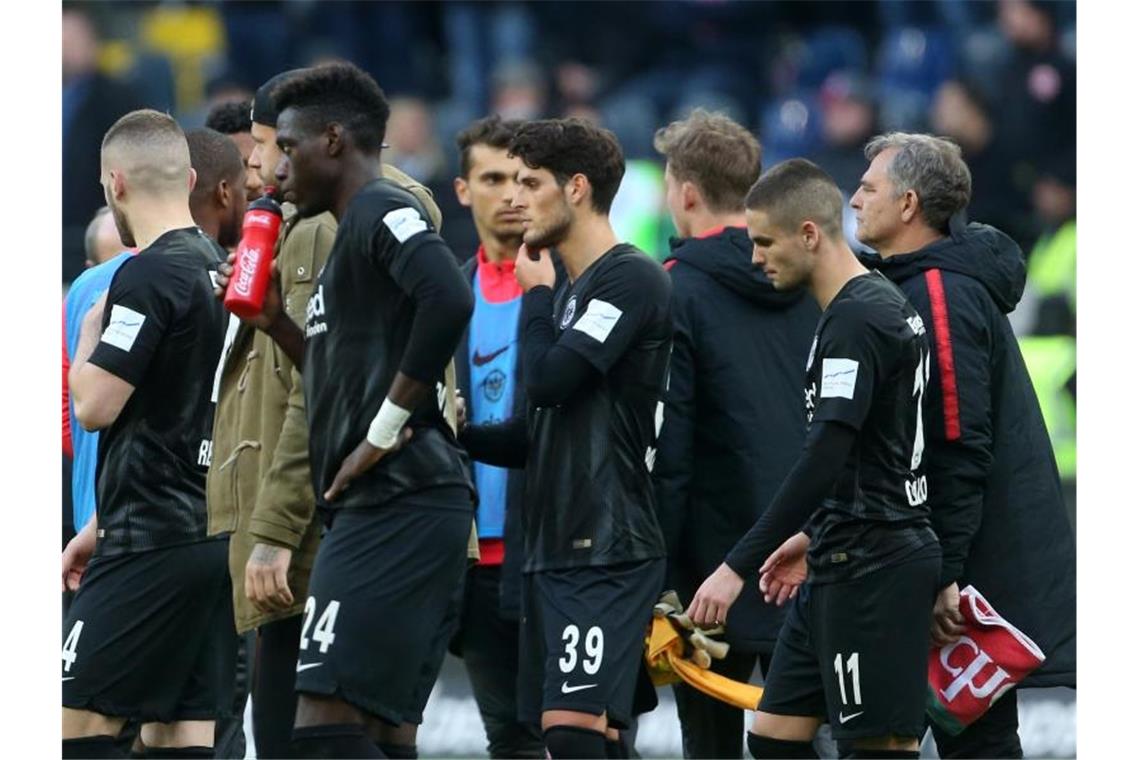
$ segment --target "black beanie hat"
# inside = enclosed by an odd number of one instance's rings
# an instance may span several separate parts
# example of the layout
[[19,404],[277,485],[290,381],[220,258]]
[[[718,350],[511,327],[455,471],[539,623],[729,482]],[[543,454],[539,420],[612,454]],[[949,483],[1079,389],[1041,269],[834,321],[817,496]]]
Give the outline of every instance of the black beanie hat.
[[305,69],[295,69],[280,73],[271,78],[257,89],[252,102],[251,119],[255,123],[276,128],[278,113],[272,97],[273,90],[290,77]]

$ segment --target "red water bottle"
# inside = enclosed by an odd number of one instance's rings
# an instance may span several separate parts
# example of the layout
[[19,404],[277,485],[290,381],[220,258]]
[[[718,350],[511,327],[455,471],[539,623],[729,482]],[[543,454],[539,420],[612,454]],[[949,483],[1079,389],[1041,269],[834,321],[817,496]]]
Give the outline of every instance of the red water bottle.
[[281,208],[268,191],[264,196],[250,204],[243,220],[242,237],[237,249],[233,272],[227,288],[223,303],[225,308],[240,317],[247,319],[257,316],[262,310],[276,244],[283,217]]

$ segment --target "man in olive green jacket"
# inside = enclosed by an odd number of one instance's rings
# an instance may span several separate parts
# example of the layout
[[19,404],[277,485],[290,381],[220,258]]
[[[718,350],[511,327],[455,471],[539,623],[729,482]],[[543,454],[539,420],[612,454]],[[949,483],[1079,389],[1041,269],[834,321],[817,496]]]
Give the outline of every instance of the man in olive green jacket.
[[[240,634],[257,628],[259,634],[253,685],[253,723],[257,754],[264,757],[287,757],[295,710],[294,669],[309,579],[320,536],[308,459],[308,432],[300,373],[266,334],[232,316],[218,376],[212,459],[207,479],[208,533],[231,533],[229,557],[236,629]],[[304,325],[306,305],[336,237],[336,219],[329,213],[301,221],[287,202],[276,258],[285,309],[294,322]],[[263,84],[254,98],[252,135],[256,145],[248,161],[266,186],[277,184],[274,172],[281,154],[276,144],[276,112],[269,94],[290,71]],[[411,191],[420,201],[438,229],[442,217],[428,189],[393,167],[384,164],[383,175]]]

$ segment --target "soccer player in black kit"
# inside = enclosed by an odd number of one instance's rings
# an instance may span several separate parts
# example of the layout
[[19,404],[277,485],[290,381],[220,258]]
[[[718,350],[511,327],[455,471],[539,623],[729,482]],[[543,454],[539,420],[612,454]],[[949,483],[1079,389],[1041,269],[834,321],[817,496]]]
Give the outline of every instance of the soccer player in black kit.
[[227,562],[227,540],[206,537],[205,479],[211,453],[213,375],[223,347],[226,316],[213,294],[212,275],[226,252],[193,223],[189,202],[194,177],[186,137],[171,116],[143,109],[125,115],[109,129],[103,141],[101,180],[122,241],[141,250],[117,272],[104,299],[86,315],[69,380],[77,420],[88,430],[103,429],[98,447],[97,515],[63,555],[64,581],[83,575],[64,624],[62,657],[63,757],[117,757],[115,738],[127,718],[143,723],[141,733],[148,757],[213,757],[214,719],[227,712],[232,690],[236,645]]
[[[646,626],[664,581],[665,546],[655,513],[650,471],[671,342],[670,281],[662,267],[635,247],[618,241],[607,216],[624,171],[623,154],[613,134],[579,120],[534,121],[519,128],[508,150],[522,160],[513,204],[522,214],[524,248],[516,260],[516,275],[525,292],[523,306],[525,375],[530,412],[524,525],[525,547],[518,695],[520,720],[541,725],[552,758],[624,756],[617,729],[629,727]],[[569,279],[555,294],[555,271],[548,250],[556,246]]]
[[924,460],[923,406],[930,352],[922,320],[897,287],[879,273],[865,270],[843,240],[841,193],[828,175],[807,160],[794,159],[775,166],[758,180],[745,200],[748,231],[754,245],[753,258],[779,290],[806,285],[823,310],[809,354],[805,392],[808,432],[804,450],[767,510],[696,593],[688,611],[697,623],[724,621],[744,582],[755,582],[757,569],[766,599],[781,604],[795,598],[781,631],[748,743],[754,757],[816,757],[810,742],[821,722],[829,722],[833,736],[854,746],[854,757],[918,757],[918,740],[923,732],[930,617],[941,565],[941,548],[930,526]]
[[394,726],[416,715],[420,673],[464,567],[475,502],[467,462],[441,412],[436,389],[473,309],[473,296],[451,253],[415,196],[381,175],[379,158],[389,107],[374,79],[348,63],[303,70],[277,87],[273,94],[278,111],[277,142],[284,155],[276,170],[281,192],[307,218],[330,210],[339,222],[336,239],[309,303],[303,333],[280,308],[279,293],[271,287],[264,312],[254,323],[269,333],[303,372],[313,486],[328,529],[315,560],[301,633],[296,686],[299,695],[292,751],[298,757],[385,757],[366,734],[377,735],[377,722]]

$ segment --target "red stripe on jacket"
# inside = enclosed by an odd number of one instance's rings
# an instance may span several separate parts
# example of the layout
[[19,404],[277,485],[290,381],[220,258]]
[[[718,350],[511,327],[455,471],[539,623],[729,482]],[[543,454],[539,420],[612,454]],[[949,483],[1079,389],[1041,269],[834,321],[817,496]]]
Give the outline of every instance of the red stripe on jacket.
[[960,423],[960,413],[948,310],[941,272],[938,268],[925,271],[925,276],[931,303],[936,350],[938,355],[942,388],[946,440],[957,440],[961,438]]

